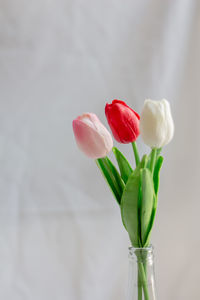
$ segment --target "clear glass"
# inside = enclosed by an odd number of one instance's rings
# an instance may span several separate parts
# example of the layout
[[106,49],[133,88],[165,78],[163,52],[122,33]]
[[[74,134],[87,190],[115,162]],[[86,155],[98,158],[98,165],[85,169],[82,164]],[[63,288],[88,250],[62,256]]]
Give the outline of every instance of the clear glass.
[[157,300],[156,293],[155,283],[154,262],[154,253],[152,245],[147,248],[139,248],[129,247],[129,270],[128,287],[126,300]]

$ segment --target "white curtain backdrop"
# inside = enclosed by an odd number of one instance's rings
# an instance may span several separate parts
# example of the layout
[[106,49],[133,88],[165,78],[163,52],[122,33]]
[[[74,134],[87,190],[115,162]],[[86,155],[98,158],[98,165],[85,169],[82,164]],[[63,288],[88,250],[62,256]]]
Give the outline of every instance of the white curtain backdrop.
[[[198,300],[200,292],[199,277],[200,221],[199,217],[200,205],[199,195],[200,145],[200,106],[199,102],[200,86],[200,1],[196,0],[110,0],[93,1],[89,0],[0,0],[0,196],[0,300],[124,300],[128,271],[128,236],[122,224],[119,209],[94,162],[86,157],[77,149],[73,135],[71,122],[76,116],[87,111],[96,113],[107,126],[104,114],[104,104],[117,98],[125,101],[140,113],[145,98],[159,99],[165,98],[170,101],[175,122],[176,130],[173,142],[163,150],[165,159],[162,170],[158,212],[152,238],[155,249],[158,299],[167,300]],[[118,145],[133,163],[132,146]],[[138,139],[141,153],[147,150]]]

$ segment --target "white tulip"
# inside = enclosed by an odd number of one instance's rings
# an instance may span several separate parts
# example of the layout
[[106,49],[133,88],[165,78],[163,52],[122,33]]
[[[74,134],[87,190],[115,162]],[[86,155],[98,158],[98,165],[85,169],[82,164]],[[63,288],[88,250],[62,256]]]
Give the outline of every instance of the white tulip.
[[174,123],[172,118],[171,113],[170,105],[168,101],[164,99],[160,101],[156,101],[149,99],[145,100],[143,109],[141,114],[140,125],[140,132],[143,140],[145,144],[146,144],[152,148],[159,148],[164,146],[170,142],[173,137],[174,133]]

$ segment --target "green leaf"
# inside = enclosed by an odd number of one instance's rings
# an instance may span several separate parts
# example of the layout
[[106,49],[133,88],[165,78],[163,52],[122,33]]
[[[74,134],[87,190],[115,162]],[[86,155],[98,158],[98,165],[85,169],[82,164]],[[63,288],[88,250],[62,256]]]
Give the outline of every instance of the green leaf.
[[123,223],[127,231],[128,231],[131,242],[134,247],[139,247],[139,232],[138,234],[139,229],[138,210],[139,193],[140,181],[140,177],[138,172],[133,172],[129,177],[129,178],[123,192],[121,202],[121,214]]
[[140,194],[141,196],[140,185],[140,169],[145,167],[147,163],[148,159],[148,155],[144,155],[141,161],[135,169],[130,175],[127,182],[122,195],[121,202],[121,212],[122,220],[123,224],[127,231],[128,231],[131,242],[134,247],[141,247],[140,234],[140,225],[139,214],[141,199]]
[[138,235],[139,245],[140,249],[142,247],[141,234],[141,217],[140,219],[141,213],[141,207],[142,195],[141,180],[140,181],[139,192],[138,207]]
[[124,187],[124,183],[122,179],[121,178],[119,173],[108,157],[104,157],[106,158],[100,158],[96,160],[97,165],[101,171],[111,190],[119,205],[121,203],[121,199]]
[[[150,165],[152,153],[152,151],[151,151],[148,157],[147,169],[148,167],[150,170]],[[162,148],[157,148],[156,159],[156,161],[159,156],[162,150]]]
[[118,185],[120,191],[120,195],[122,195],[124,188],[125,185],[124,182],[115,166],[107,156],[106,159],[111,171],[112,171],[112,175],[113,174]]
[[154,183],[154,191],[155,191],[153,207],[151,218],[147,231],[147,242],[145,243],[148,243],[153,226],[157,209],[158,196],[159,184],[159,178],[160,170],[163,162],[163,158],[164,157],[160,156],[158,158],[155,166],[153,179]]
[[118,149],[119,148],[113,147],[113,149],[112,150],[115,156],[118,163],[118,164],[120,171],[121,176],[125,184],[126,182],[127,184],[128,179],[130,175],[133,171],[133,170],[130,165],[128,161],[124,156]]
[[156,162],[154,172],[153,178],[154,184],[154,188],[156,196],[158,194],[159,186],[159,179],[160,171],[163,161],[163,157],[161,156],[159,156]]
[[148,156],[147,168],[150,169],[151,156],[151,152]]
[[162,150],[162,146],[161,148],[157,148],[157,158],[158,158]]
[[146,246],[147,242],[148,231],[150,222],[151,222],[151,218],[153,209],[154,201],[154,194],[155,196],[154,189],[154,185],[152,175],[149,169],[145,168],[140,170],[141,190],[141,208],[140,213],[141,233],[141,241],[143,246]]
[[135,174],[139,175],[140,171],[140,169],[145,168],[148,162],[148,156],[146,155],[145,154],[142,158],[141,162],[140,162],[134,171]]
[[154,193],[154,197],[153,201],[154,203],[153,207],[150,221],[147,231],[146,242],[144,246],[144,247],[148,246],[151,232],[153,227],[154,222],[157,208],[157,202],[158,198]]

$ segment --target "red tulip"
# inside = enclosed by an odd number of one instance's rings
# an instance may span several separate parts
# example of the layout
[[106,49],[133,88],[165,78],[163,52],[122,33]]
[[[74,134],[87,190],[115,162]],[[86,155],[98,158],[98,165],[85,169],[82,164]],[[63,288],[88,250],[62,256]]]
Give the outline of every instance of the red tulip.
[[139,124],[140,116],[133,110],[124,102],[120,100],[113,100],[111,104],[106,104],[105,108],[105,112],[108,123],[112,131],[113,135],[117,141],[124,144],[134,142],[137,138],[140,132],[139,131]]

